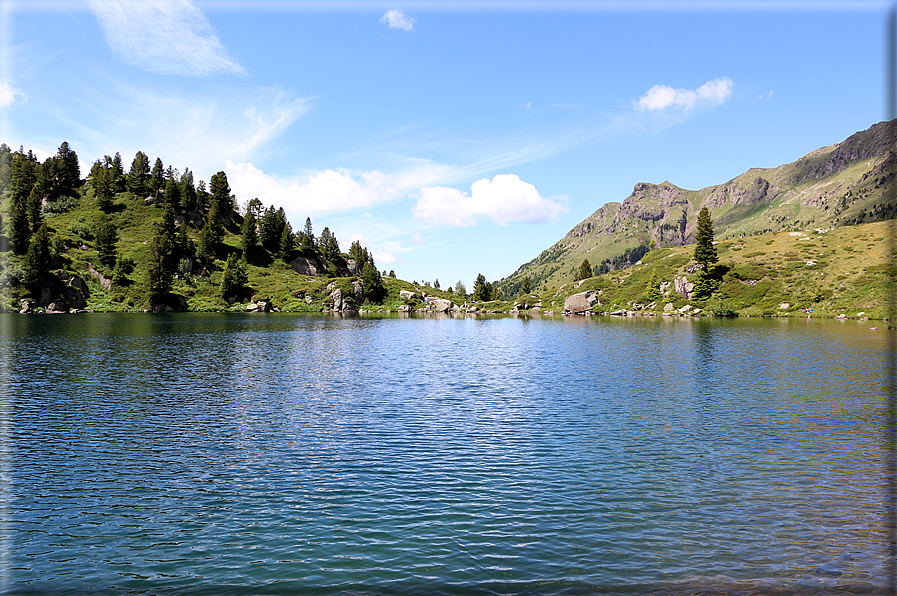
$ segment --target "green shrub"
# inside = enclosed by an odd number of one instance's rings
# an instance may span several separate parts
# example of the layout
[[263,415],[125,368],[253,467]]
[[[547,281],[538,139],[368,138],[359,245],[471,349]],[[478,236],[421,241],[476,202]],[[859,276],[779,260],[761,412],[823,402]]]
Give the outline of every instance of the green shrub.
[[46,214],[56,214],[68,212],[76,208],[79,203],[77,199],[69,196],[65,196],[53,201],[48,201],[42,208],[42,212]]
[[70,224],[69,226],[69,230],[83,239],[88,241],[93,239],[95,232],[92,222],[87,222],[84,216],[80,216],[77,221]]

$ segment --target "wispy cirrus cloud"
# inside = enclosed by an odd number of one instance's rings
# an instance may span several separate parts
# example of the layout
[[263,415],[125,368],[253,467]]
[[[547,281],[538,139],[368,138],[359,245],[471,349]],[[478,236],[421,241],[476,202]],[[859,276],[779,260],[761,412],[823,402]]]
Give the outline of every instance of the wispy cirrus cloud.
[[555,221],[561,211],[567,210],[565,206],[555,200],[541,196],[535,186],[523,181],[515,174],[500,174],[491,179],[480,179],[472,184],[470,194],[451,187],[433,187],[423,188],[418,201],[412,209],[416,218],[441,224],[462,227],[475,225],[477,216],[484,215],[494,220],[497,224],[505,226],[512,222],[541,223]]
[[13,86],[9,80],[4,79],[0,81],[0,108],[10,106],[15,102],[17,97],[25,98],[24,93],[19,89]]
[[229,58],[223,44],[199,7],[189,0],[89,0],[89,6],[100,22],[107,42],[115,53],[128,62],[156,74],[174,74],[188,76],[204,76],[221,73],[232,74],[243,74],[244,68]]
[[669,108],[678,108],[686,111],[696,107],[712,107],[723,103],[730,98],[734,84],[732,80],[727,77],[720,77],[706,82],[695,90],[679,89],[660,84],[652,86],[645,95],[633,102],[637,110],[663,110]]
[[390,9],[380,18],[380,22],[393,29],[398,29],[406,31],[412,31],[415,19],[407,15],[400,9]]

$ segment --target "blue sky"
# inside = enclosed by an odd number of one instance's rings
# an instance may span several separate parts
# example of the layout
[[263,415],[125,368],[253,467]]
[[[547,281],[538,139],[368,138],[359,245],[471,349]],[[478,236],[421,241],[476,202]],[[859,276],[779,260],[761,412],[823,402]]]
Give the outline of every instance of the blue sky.
[[0,0],[0,141],[48,156],[67,140],[86,167],[97,158],[120,151],[127,168],[138,150],[204,180],[223,169],[240,204],[254,198],[285,208],[297,230],[310,215],[317,233],[328,225],[345,251],[356,237],[374,252],[378,266],[409,280],[471,283],[479,272],[492,281],[512,273],[608,201],[623,201],[637,182],[671,182],[689,190],[722,183],[752,167],[775,167],[885,119],[885,62],[887,2],[415,2],[354,2],[143,0]]

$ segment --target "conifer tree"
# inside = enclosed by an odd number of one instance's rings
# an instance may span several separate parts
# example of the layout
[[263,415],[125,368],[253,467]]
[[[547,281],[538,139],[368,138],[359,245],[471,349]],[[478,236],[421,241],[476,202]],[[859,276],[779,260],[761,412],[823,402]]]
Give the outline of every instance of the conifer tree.
[[51,257],[49,236],[46,225],[41,225],[31,238],[26,252],[23,264],[23,268],[25,276],[25,282],[30,285],[42,281],[47,275],[49,271]]
[[256,219],[252,211],[248,211],[244,218],[241,228],[241,246],[244,257],[247,262],[253,262],[254,257],[259,245],[259,238]]
[[706,272],[710,265],[718,261],[717,251],[713,243],[714,239],[713,224],[710,212],[707,207],[703,207],[699,213],[697,219],[696,242],[694,252],[694,258],[695,262],[701,264]]
[[12,245],[13,251],[18,255],[23,255],[28,251],[31,234],[31,227],[29,222],[27,204],[27,197],[20,195],[14,196],[10,217],[9,239]]
[[181,206],[180,193],[180,185],[173,179],[168,179],[165,183],[164,199],[166,205],[172,207],[175,211],[179,210]]
[[483,274],[478,274],[478,275],[475,281],[474,290],[474,301],[487,301],[491,300],[491,294],[490,289]]
[[101,263],[107,267],[112,268],[115,266],[116,254],[116,244],[118,240],[117,230],[114,224],[107,220],[103,220],[96,227],[95,246]]
[[381,303],[387,292],[386,288],[380,273],[372,263],[366,263],[363,268],[362,273],[362,281],[366,298],[369,302],[377,304]]
[[111,207],[115,188],[114,183],[114,170],[108,168],[97,162],[93,169],[92,184],[94,187],[96,200],[98,208],[103,211],[108,211]]
[[200,233],[199,245],[198,249],[200,256],[209,257],[213,257],[224,237],[224,227],[219,218],[217,204],[213,202],[206,217],[206,221]]
[[142,197],[147,194],[149,187],[150,166],[147,155],[141,151],[137,151],[128,175],[128,189],[137,196]]
[[577,275],[576,281],[586,279],[592,277],[592,269],[588,259],[586,258],[582,262]]
[[163,187],[165,183],[164,168],[163,163],[160,158],[157,157],[150,174],[150,187],[152,191],[158,193]]
[[41,193],[39,191],[36,184],[32,189],[28,197],[26,205],[28,219],[32,234],[35,233],[43,224],[42,201]]
[[526,276],[523,281],[521,286],[520,295],[527,295],[531,294],[532,290],[531,289],[530,280],[529,276]]
[[248,281],[248,277],[246,272],[244,263],[237,257],[236,253],[231,253],[226,262],[221,284],[220,288],[222,298],[229,301],[231,297],[237,297]]
[[211,177],[210,184],[211,202],[216,206],[219,216],[226,218],[231,214],[231,208],[230,187],[225,172],[220,171]]

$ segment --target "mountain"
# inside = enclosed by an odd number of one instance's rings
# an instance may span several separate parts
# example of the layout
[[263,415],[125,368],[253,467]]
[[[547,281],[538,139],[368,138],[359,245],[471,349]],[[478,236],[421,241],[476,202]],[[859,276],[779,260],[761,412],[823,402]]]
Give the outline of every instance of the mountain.
[[622,203],[608,202],[571,230],[558,242],[497,283],[506,296],[517,294],[525,277],[529,277],[532,287],[556,287],[574,280],[584,259],[588,259],[596,274],[634,264],[653,246],[657,248],[679,246],[693,242],[698,212],[705,206],[711,210],[715,236],[718,241],[774,232],[836,227],[889,219],[897,216],[894,179],[897,168],[894,140],[897,136],[897,120],[876,124],[837,144],[815,150],[794,162],[769,169],[753,168],[727,182],[698,190],[686,190],[666,181],[660,184],[639,183]]

